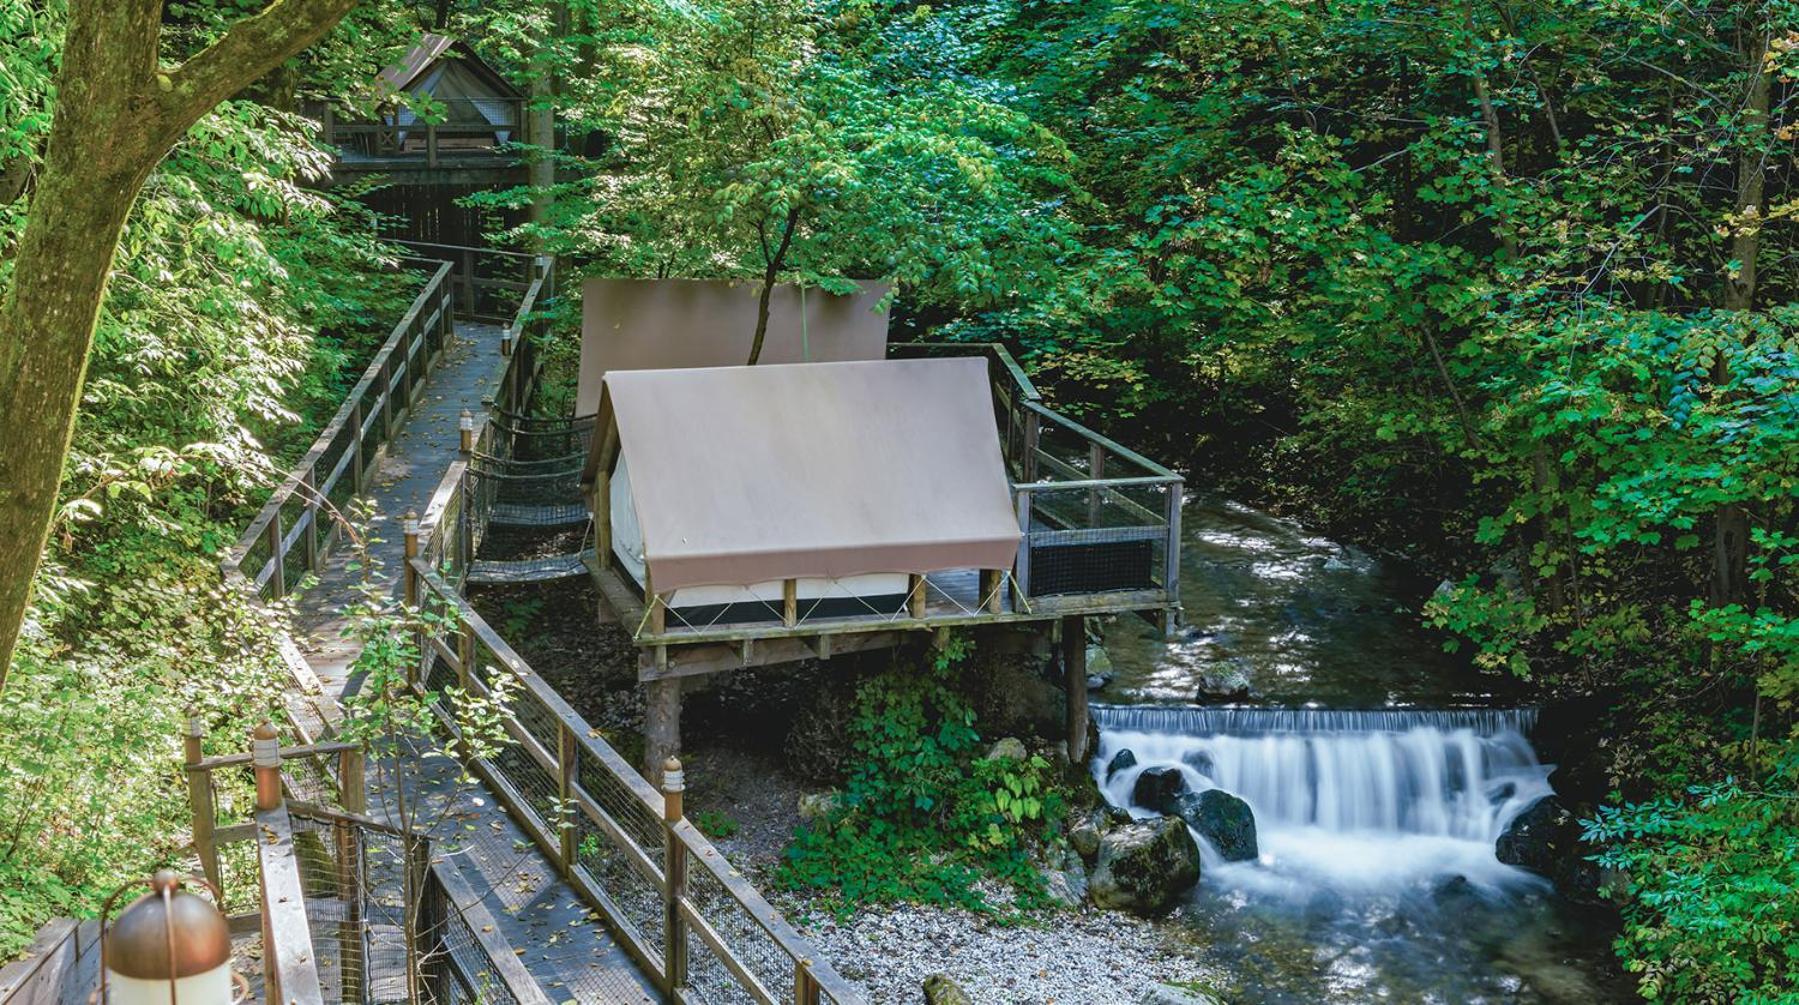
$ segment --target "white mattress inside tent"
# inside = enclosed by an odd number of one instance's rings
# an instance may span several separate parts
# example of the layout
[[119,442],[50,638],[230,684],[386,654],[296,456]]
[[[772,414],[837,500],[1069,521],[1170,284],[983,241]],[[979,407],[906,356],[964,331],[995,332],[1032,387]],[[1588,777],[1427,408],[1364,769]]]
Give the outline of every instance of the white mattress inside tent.
[[[636,582],[643,583],[646,572],[644,540],[631,492],[628,466],[621,452],[610,481],[609,490],[613,554]],[[889,597],[907,593],[911,578],[905,573],[876,573],[833,578],[799,578],[796,583],[797,598],[802,601],[854,597]],[[751,584],[688,587],[674,591],[667,602],[671,608],[677,608],[761,602],[778,607],[783,603],[783,581],[773,580]]]

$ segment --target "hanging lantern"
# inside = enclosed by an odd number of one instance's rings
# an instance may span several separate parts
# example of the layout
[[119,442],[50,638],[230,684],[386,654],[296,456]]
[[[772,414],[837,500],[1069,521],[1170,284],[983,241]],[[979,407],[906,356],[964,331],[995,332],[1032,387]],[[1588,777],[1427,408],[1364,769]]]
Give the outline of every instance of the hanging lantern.
[[248,983],[230,969],[232,949],[228,922],[213,903],[181,888],[184,880],[171,871],[159,871],[149,882],[149,892],[133,901],[108,925],[106,919],[114,900],[130,887],[122,888],[109,897],[102,911],[102,1005],[232,1005],[249,1000]]

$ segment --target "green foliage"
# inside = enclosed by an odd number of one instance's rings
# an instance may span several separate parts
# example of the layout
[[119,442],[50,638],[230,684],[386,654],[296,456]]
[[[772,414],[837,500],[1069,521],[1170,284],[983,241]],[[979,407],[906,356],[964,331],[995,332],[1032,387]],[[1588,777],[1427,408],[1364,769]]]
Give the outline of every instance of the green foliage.
[[[720,0],[699,5],[629,4],[601,9],[562,59],[573,69],[561,110],[574,131],[600,130],[611,142],[604,158],[553,191],[546,221],[520,232],[605,274],[762,279],[767,272],[839,293],[855,278],[895,279],[919,302],[963,306],[1017,304],[1053,274],[1055,255],[1069,237],[1058,203],[1068,196],[1067,152],[1055,136],[1015,110],[957,79],[921,75],[893,78],[874,4]],[[523,191],[473,199],[486,204],[521,205],[531,194]]]
[[1799,985],[1799,955],[1794,934],[1799,928],[1799,796],[1799,759],[1788,756],[1759,788],[1749,789],[1735,779],[1692,787],[1685,798],[1666,798],[1602,809],[1587,829],[1586,839],[1607,844],[1597,862],[1620,872],[1624,883],[1624,929],[1616,945],[1627,970],[1636,975],[1640,994],[1648,1000],[1764,1002],[1789,1001]]
[[[311,122],[272,106],[236,99],[202,120],[152,173],[119,245],[65,474],[62,504],[0,709],[0,957],[6,960],[51,916],[91,912],[114,885],[164,864],[185,868],[182,846],[187,825],[179,739],[187,708],[194,706],[209,730],[208,753],[241,753],[252,725],[271,716],[279,723],[287,675],[274,644],[276,624],[219,587],[218,563],[284,465],[305,449],[419,284],[374,237],[373,218],[354,203],[311,187],[328,163]],[[65,4],[0,0],[0,289],[8,283],[53,102],[49,80],[59,57]],[[202,42],[206,17],[236,19],[243,4],[172,7],[163,38],[171,58]],[[340,37],[314,55],[347,52]],[[225,805],[242,795],[225,787]]]
[[691,815],[692,822],[698,829],[709,837],[719,839],[727,839],[735,835],[740,828],[739,822],[728,814],[712,810],[701,810]]
[[850,776],[836,805],[825,816],[797,834],[778,875],[784,884],[828,893],[846,909],[864,902],[907,901],[953,905],[981,911],[998,911],[977,884],[984,876],[1011,886],[1021,907],[1044,907],[1042,880],[1031,861],[1031,852],[1052,834],[1050,821],[1059,818],[1062,802],[1049,761],[1035,754],[1023,761],[982,757],[974,712],[957,689],[957,669],[969,646],[959,639],[934,655],[929,667],[901,662],[860,686],[850,731],[853,751]]

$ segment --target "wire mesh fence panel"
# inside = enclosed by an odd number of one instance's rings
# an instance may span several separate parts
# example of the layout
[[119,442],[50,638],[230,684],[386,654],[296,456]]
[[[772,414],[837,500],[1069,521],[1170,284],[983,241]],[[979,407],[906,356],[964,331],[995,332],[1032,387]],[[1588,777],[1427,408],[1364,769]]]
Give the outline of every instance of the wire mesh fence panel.
[[[794,1001],[794,960],[711,872],[695,861],[687,872],[688,896],[699,923],[690,923],[688,933],[688,980],[698,999],[712,1005],[752,1005],[763,1000],[758,992],[765,992],[776,1002]],[[700,931],[702,922],[727,949],[721,954]]]

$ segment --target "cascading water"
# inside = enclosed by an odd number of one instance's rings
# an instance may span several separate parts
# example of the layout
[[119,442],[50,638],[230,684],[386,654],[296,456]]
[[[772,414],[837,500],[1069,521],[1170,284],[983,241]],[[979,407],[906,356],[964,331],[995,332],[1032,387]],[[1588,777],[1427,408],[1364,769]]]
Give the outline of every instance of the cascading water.
[[[1132,806],[1132,791],[1145,769],[1175,767],[1193,792],[1217,787],[1245,800],[1253,810],[1264,846],[1345,871],[1367,868],[1361,857],[1341,855],[1348,847],[1386,840],[1435,839],[1436,850],[1464,860],[1472,880],[1492,882],[1506,875],[1493,855],[1493,844],[1511,819],[1549,792],[1548,767],[1539,763],[1525,735],[1533,720],[1530,712],[1493,710],[1387,711],[1200,709],[1130,706],[1095,706],[1102,742],[1094,766],[1100,783],[1113,803],[1146,815],[1151,809]],[[1109,772],[1115,757],[1128,748],[1135,764]],[[1413,864],[1433,869],[1445,864],[1440,853]]]
[[[1152,767],[1177,767],[1188,789],[1221,788],[1247,801],[1256,819],[1258,859],[1227,863],[1202,842],[1203,876],[1177,914],[1202,954],[1225,974],[1224,999],[1268,1005],[1387,1002],[1592,1004],[1617,998],[1607,974],[1605,930],[1554,894],[1545,880],[1497,861],[1494,842],[1517,814],[1551,790],[1529,739],[1533,714],[1490,707],[1519,703],[1515,681],[1479,674],[1421,629],[1414,612],[1433,584],[1285,522],[1228,501],[1192,499],[1184,507],[1181,587],[1188,629],[1172,640],[1123,619],[1105,627],[1110,678],[1093,709],[1102,736],[1092,769],[1111,803],[1129,808],[1138,777]],[[1245,688],[1266,703],[1298,708],[1208,706],[1206,697]],[[1113,757],[1128,747],[1136,764],[1109,774]],[[1344,712],[1313,705],[1387,707]]]

